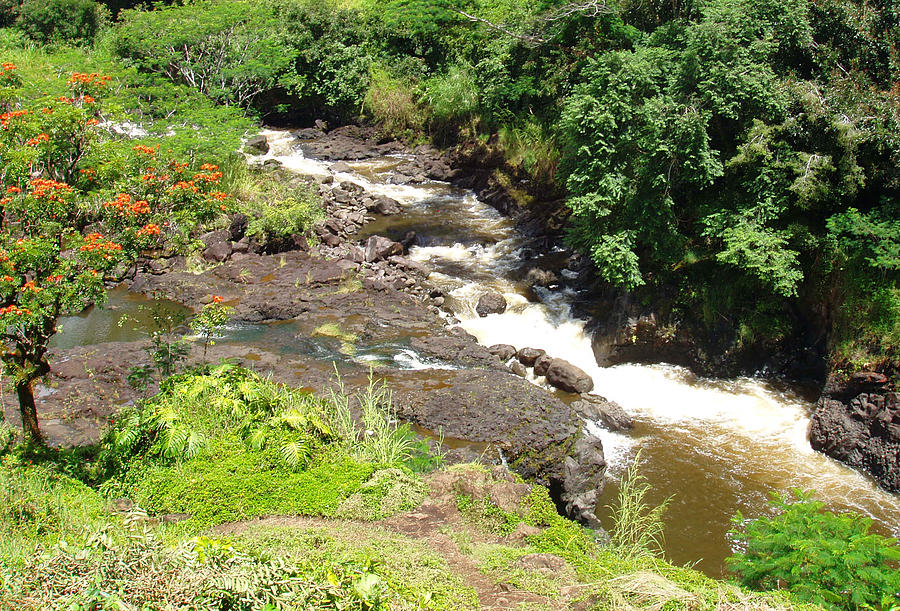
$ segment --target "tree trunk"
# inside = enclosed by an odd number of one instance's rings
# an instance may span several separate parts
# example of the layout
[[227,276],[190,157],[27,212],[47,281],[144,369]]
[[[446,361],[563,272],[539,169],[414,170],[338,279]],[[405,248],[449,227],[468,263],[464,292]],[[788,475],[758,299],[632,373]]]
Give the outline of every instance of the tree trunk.
[[39,427],[33,389],[33,380],[17,382],[15,386],[18,398],[23,426],[24,434],[26,441],[38,444],[43,444],[43,438],[41,433]]

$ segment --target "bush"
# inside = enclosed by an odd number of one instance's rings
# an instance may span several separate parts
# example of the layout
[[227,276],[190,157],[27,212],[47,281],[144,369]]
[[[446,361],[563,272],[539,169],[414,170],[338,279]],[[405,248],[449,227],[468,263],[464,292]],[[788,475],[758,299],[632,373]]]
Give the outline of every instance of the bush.
[[91,44],[98,32],[109,19],[108,9],[93,0],[25,0],[20,7],[17,22],[18,27],[32,39],[42,44],[58,43]]
[[762,517],[747,521],[739,514],[732,520],[736,527],[731,533],[743,550],[727,560],[728,567],[737,574],[744,585],[757,590],[788,589],[799,599],[834,609],[857,609],[862,607],[892,609],[900,602],[900,548],[894,540],[869,532],[872,522],[869,518],[853,513],[838,514],[823,510],[823,502],[810,500],[810,494],[797,491],[792,501],[781,495],[774,495],[770,504],[780,512],[774,517]]
[[296,234],[304,234],[315,222],[323,217],[320,198],[310,189],[297,189],[292,196],[277,200],[264,205],[257,211],[251,211],[255,216],[248,224],[247,234],[255,237],[264,243],[287,238]]

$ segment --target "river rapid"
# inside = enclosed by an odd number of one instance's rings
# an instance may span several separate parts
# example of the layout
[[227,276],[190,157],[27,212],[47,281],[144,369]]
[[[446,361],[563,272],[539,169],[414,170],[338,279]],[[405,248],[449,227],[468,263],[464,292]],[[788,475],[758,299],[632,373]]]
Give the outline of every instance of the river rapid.
[[[608,465],[608,483],[599,505],[614,504],[620,476],[640,452],[640,470],[653,487],[652,502],[670,501],[666,515],[666,553],[674,563],[691,564],[713,576],[720,576],[731,546],[727,533],[736,512],[752,518],[768,511],[768,494],[799,488],[815,491],[831,510],[853,510],[872,517],[878,532],[900,536],[900,495],[892,495],[877,487],[869,478],[811,449],[806,436],[813,404],[793,389],[754,378],[704,379],[683,368],[665,364],[598,367],[585,321],[572,315],[572,305],[585,296],[565,287],[533,288],[523,280],[528,269],[541,263],[540,259],[525,260],[531,253],[510,220],[468,192],[437,181],[414,185],[389,184],[396,167],[408,158],[398,155],[349,164],[353,171],[333,173],[330,163],[306,157],[290,132],[267,130],[270,152],[256,161],[276,160],[289,170],[308,176],[334,175],[335,180],[354,182],[372,194],[391,197],[403,206],[401,215],[380,217],[364,226],[356,238],[379,234],[396,240],[415,230],[418,244],[410,249],[409,257],[433,269],[428,281],[445,291],[448,324],[460,326],[486,346],[500,343],[545,349],[551,357],[563,358],[587,372],[595,382],[594,392],[618,403],[635,419],[635,429],[625,434],[609,432],[593,421],[584,425],[602,439]],[[107,314],[97,310],[89,319],[73,318],[58,341],[60,346],[90,343],[91,328],[124,328],[116,323],[122,312]],[[263,329],[262,341],[246,329],[232,329],[225,341],[289,345],[293,327],[284,324]],[[399,345],[380,348],[393,353],[379,355],[399,367],[422,369],[440,366]],[[477,299],[488,290],[501,291],[509,304],[505,313],[479,317],[474,310]],[[129,310],[128,294],[113,294],[113,303]],[[546,259],[559,261],[561,253],[546,253]],[[609,511],[597,511],[607,526]],[[544,379],[531,377],[531,382],[544,386]],[[365,350],[354,358],[366,360]]]

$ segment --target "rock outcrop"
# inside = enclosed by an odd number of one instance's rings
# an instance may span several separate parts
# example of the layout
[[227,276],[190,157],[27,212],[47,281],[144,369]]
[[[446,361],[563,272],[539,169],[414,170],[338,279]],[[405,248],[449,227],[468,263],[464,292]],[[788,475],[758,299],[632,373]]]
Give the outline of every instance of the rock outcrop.
[[900,394],[891,390],[888,377],[876,372],[860,372],[845,380],[840,380],[834,375],[829,379],[813,413],[810,429],[810,442],[813,448],[850,466],[870,473],[882,487],[891,492],[900,492]]

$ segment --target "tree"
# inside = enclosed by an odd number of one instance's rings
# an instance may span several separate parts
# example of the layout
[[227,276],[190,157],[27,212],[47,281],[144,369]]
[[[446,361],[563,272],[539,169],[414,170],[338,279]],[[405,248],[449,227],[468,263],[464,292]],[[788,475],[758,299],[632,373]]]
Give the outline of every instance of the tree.
[[[16,389],[26,439],[38,443],[42,442],[33,390],[34,382],[49,372],[48,348],[60,316],[71,315],[105,299],[107,282],[120,280],[141,254],[152,246],[160,246],[167,232],[189,229],[226,208],[227,195],[213,190],[221,175],[216,166],[205,165],[192,176],[187,164],[171,162],[163,175],[155,170],[157,149],[141,145],[130,147],[125,155],[113,155],[103,168],[85,167],[101,140],[99,97],[111,79],[107,76],[74,73],[69,80],[72,96],[10,101],[8,111],[0,115],[0,151],[3,157],[0,209],[0,339],[3,345],[0,357]],[[14,71],[16,67],[6,64],[4,71]],[[100,175],[110,178],[106,185]]]

